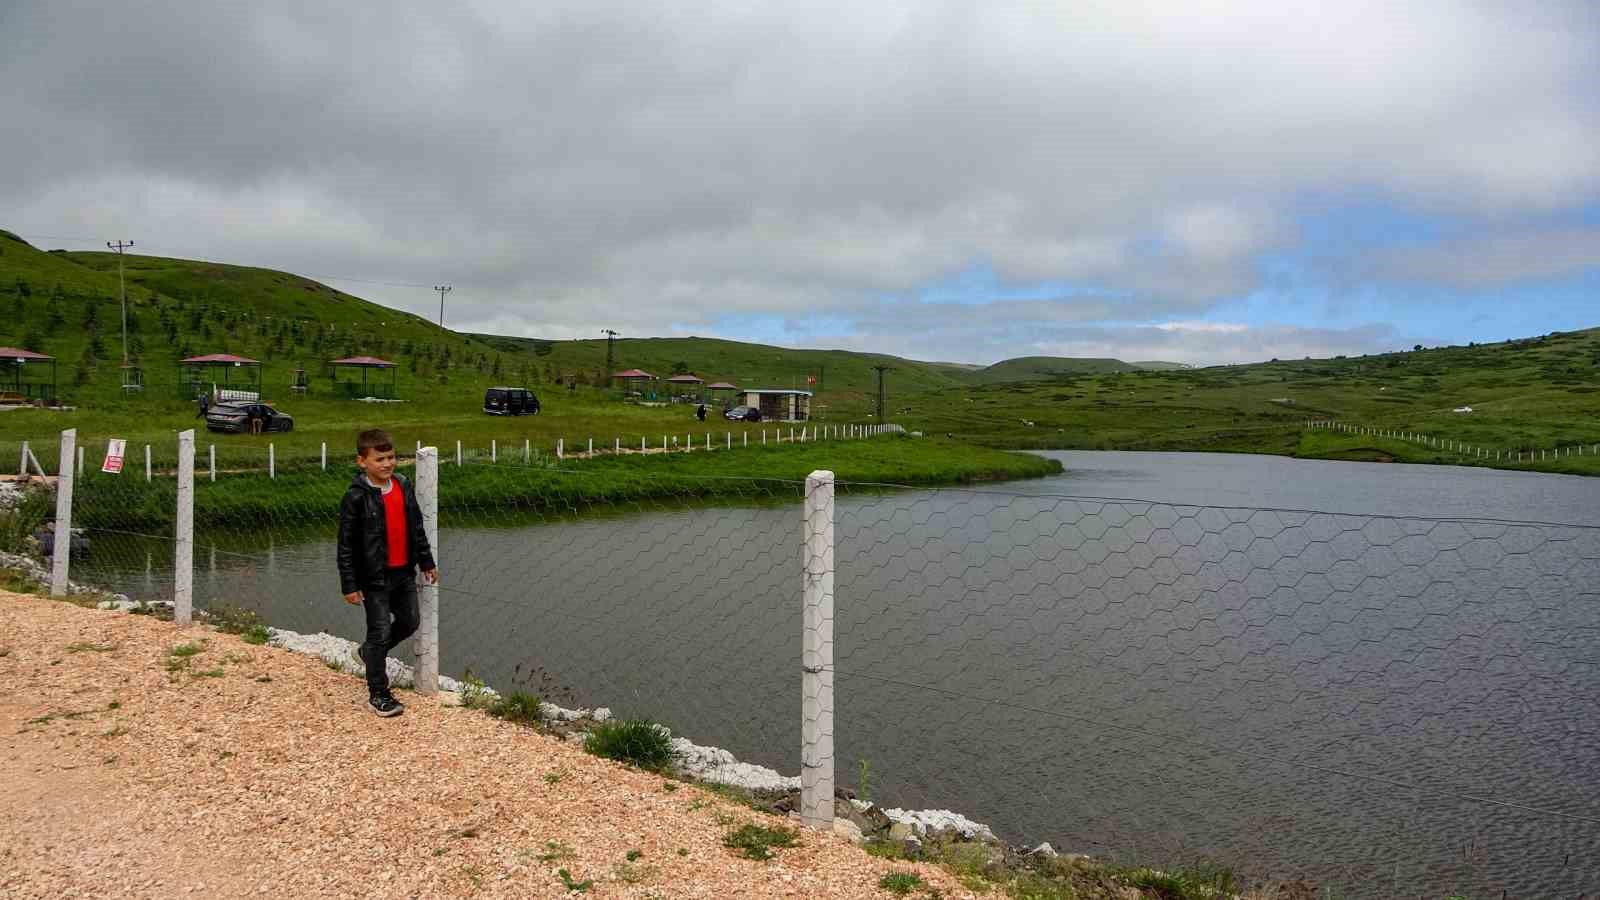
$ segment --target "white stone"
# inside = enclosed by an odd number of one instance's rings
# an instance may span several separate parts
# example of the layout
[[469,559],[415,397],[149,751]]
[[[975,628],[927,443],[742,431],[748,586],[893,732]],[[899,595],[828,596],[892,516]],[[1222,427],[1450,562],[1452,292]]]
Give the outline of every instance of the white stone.
[[834,817],[832,825],[832,830],[834,834],[847,838],[857,844],[864,842],[864,835],[859,826],[847,818]]

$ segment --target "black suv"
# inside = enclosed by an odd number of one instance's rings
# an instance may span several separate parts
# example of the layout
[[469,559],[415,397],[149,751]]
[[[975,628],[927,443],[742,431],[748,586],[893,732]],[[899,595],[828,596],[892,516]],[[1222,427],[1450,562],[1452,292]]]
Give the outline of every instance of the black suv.
[[738,406],[724,412],[724,418],[734,421],[741,421],[758,422],[763,420],[759,409],[755,407],[745,406]]
[[509,415],[538,414],[540,410],[539,399],[530,391],[524,388],[494,387],[486,391],[483,403],[483,412],[492,415]]

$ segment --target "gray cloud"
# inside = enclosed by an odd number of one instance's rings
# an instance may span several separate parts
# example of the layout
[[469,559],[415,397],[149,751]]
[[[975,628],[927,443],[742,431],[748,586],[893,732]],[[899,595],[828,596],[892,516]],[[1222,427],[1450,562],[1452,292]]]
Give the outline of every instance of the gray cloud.
[[[57,1],[7,4],[0,18],[0,117],[25,138],[0,142],[0,203],[9,227],[134,237],[153,251],[400,282],[455,281],[453,323],[525,334],[589,334],[605,323],[640,334],[683,327],[709,334],[726,315],[764,314],[796,320],[795,341],[823,340],[817,320],[858,322],[841,340],[891,341],[903,298],[979,262],[1009,281],[1091,284],[1098,294],[985,317],[1037,312],[1078,321],[1187,318],[1259,286],[1260,254],[1295,241],[1294,197],[1357,186],[1444,215],[1503,222],[1590,202],[1599,194],[1596,23],[1587,3],[1537,5],[1341,3],[1310,10],[1272,2],[1234,3],[1226,13],[1178,4],[980,4],[923,2],[730,7],[660,3],[162,3],[107,5]],[[358,292],[420,313],[432,310],[427,289],[375,288]]]
[[1383,252],[1366,261],[1369,276],[1382,280],[1419,282],[1469,289],[1486,288],[1526,280],[1569,276],[1600,267],[1600,229],[1577,228],[1501,234],[1456,239],[1437,245]]

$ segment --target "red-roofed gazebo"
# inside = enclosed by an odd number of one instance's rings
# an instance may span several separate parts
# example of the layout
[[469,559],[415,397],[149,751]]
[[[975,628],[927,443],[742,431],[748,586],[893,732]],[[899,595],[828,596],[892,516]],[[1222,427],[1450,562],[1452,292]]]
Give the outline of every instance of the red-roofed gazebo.
[[[681,396],[698,400],[703,397],[703,390],[704,380],[692,373],[685,373],[669,377],[666,381],[671,386],[674,400]],[[679,388],[687,388],[691,391],[681,395],[677,392]]]
[[[372,397],[397,399],[396,379],[397,367],[395,363],[371,356],[354,356],[332,360],[327,363],[330,375],[338,391],[350,398]],[[361,380],[358,386],[353,377],[347,381],[338,381],[339,369],[360,369]],[[390,373],[389,383],[385,386],[380,379],[369,382],[369,373],[373,370],[386,370]]]
[[656,375],[639,369],[633,368],[611,374],[611,380],[622,382],[623,398],[627,400],[637,394],[636,399],[643,399],[654,400],[654,395],[646,390],[648,384],[658,379]]
[[214,400],[230,399],[222,391],[253,393],[259,398],[261,370],[260,361],[228,353],[214,353],[185,358],[179,361],[178,388],[180,399],[192,400],[202,393],[216,393]]
[[[0,347],[0,393],[8,393],[20,396],[5,398],[14,402],[19,399],[39,399],[50,405],[56,405],[56,362],[54,357],[21,348]],[[48,362],[49,381],[44,381],[42,376],[35,378],[25,378],[24,375],[43,369]]]

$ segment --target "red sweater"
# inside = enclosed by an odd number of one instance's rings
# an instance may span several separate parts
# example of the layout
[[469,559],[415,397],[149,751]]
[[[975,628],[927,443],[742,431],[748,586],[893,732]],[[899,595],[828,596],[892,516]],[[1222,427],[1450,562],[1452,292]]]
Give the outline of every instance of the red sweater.
[[409,543],[406,523],[405,502],[403,491],[398,480],[390,480],[391,490],[383,495],[387,544],[387,566],[391,568],[405,567],[409,561]]

